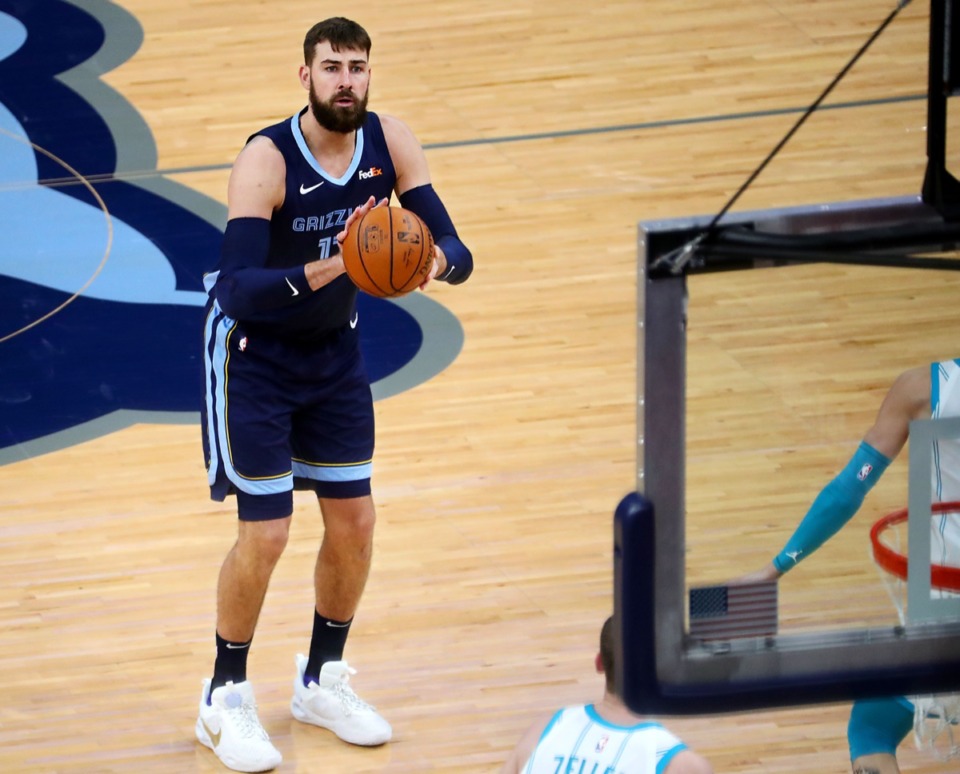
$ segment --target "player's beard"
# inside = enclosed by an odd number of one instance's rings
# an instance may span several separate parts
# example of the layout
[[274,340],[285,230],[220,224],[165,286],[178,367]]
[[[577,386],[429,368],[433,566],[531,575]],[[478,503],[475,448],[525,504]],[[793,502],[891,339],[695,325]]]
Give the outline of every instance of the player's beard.
[[360,128],[364,123],[367,113],[367,105],[368,93],[358,99],[350,91],[350,95],[356,101],[348,107],[342,107],[335,104],[336,100],[344,95],[342,93],[335,96],[328,101],[321,101],[311,86],[309,93],[309,101],[312,114],[321,126],[329,131],[347,134]]

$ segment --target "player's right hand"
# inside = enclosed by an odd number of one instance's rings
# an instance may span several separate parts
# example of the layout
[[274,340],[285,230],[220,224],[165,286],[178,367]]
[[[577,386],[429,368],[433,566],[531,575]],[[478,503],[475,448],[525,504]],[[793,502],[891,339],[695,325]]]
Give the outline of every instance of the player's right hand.
[[349,215],[345,223],[343,230],[336,235],[337,242],[342,252],[342,245],[351,227],[356,222],[372,209],[376,207],[385,206],[388,202],[388,198],[383,198],[378,203],[372,195],[368,200],[363,204],[354,209]]

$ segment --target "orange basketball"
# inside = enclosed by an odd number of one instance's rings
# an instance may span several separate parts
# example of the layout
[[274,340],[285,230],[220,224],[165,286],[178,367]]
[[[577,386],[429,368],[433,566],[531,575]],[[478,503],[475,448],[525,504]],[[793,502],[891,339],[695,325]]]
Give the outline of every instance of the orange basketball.
[[415,213],[400,207],[379,206],[369,211],[353,224],[342,245],[343,259],[347,274],[360,290],[377,297],[395,297],[404,295],[417,288],[426,278],[431,268],[434,242],[429,229]]

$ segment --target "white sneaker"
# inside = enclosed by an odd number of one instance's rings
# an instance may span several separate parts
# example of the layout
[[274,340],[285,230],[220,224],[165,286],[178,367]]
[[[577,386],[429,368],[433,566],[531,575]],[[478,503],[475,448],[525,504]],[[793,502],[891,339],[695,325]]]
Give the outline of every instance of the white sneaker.
[[236,684],[229,682],[213,691],[210,705],[206,704],[212,680],[205,679],[199,705],[199,714],[196,724],[196,736],[201,743],[213,750],[224,765],[233,770],[243,772],[262,772],[271,770],[281,763],[282,755],[271,743],[258,718],[252,685],[248,680]]
[[296,719],[331,730],[342,740],[356,745],[374,746],[383,744],[391,739],[392,729],[388,722],[377,713],[374,707],[360,700],[349,685],[349,676],[357,673],[344,661],[327,662],[322,666],[319,683],[311,681],[309,686],[304,687],[303,678],[308,661],[308,657],[298,654],[296,658],[296,673],[291,710]]

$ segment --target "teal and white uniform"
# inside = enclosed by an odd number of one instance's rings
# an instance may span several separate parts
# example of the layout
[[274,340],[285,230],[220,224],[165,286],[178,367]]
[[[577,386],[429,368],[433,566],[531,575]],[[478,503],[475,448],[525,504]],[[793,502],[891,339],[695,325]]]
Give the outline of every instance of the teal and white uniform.
[[523,774],[661,774],[675,755],[687,747],[657,722],[644,722],[630,726],[615,725],[604,720],[596,711],[592,704],[565,707],[557,712],[547,725],[536,747],[522,770]]
[[[960,439],[949,438],[935,441],[933,447],[932,482],[932,496],[934,502],[960,502]],[[960,359],[931,364],[931,419],[960,416]],[[931,529],[931,562],[944,566],[960,567],[960,513],[950,512],[933,519]]]

